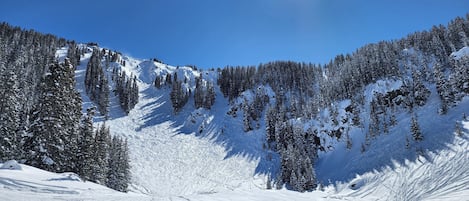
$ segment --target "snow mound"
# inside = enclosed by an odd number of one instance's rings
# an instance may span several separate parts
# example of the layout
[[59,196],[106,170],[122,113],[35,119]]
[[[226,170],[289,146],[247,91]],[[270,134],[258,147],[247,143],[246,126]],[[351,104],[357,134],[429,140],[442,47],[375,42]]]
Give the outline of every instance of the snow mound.
[[349,187],[349,188],[353,190],[357,190],[364,186],[366,184],[365,179],[363,179],[359,177],[355,179],[350,182]]
[[6,161],[0,168],[1,169],[17,170],[22,170],[22,168],[20,164],[15,160],[8,160],[10,161]]
[[19,171],[10,169],[0,169],[0,201],[35,201],[58,200],[130,200],[134,201],[149,200],[148,196],[132,193],[121,193],[98,184],[86,181],[82,181],[75,173],[54,173],[46,171],[26,165],[20,165],[15,161],[12,160],[0,165],[3,167],[9,167],[11,164],[20,166],[23,171]]
[[462,48],[456,52],[451,53],[451,55],[450,55],[453,59],[458,60],[464,57],[469,56],[469,47],[464,47]]

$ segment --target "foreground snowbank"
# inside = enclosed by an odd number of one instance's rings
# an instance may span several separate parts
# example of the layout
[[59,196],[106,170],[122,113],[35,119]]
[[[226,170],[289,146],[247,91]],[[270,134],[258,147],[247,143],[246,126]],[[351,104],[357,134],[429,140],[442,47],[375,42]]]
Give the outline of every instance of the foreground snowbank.
[[121,193],[100,185],[90,182],[84,182],[74,173],[53,173],[25,165],[20,164],[22,170],[14,169],[0,169],[0,200],[5,201],[13,200],[18,201],[25,200],[70,200],[74,199],[85,200],[121,200],[124,198],[130,200],[142,200],[145,196],[131,193]]
[[[83,182],[73,173],[52,173],[25,165],[20,165],[23,170],[0,169],[0,200],[6,201],[11,200],[134,200],[178,200],[223,201],[233,200],[240,201],[247,200],[251,201],[262,200],[295,200],[299,201],[314,200],[378,200],[383,199],[394,200],[466,200],[469,196],[469,147],[468,134],[466,133],[461,136],[456,137],[454,141],[444,150],[438,153],[429,153],[424,156],[420,156],[416,162],[407,161],[403,164],[395,163],[393,167],[389,167],[381,171],[369,172],[358,176],[349,182],[326,187],[323,191],[319,190],[311,192],[302,193],[286,190],[266,190],[256,185],[242,185],[232,191],[214,192],[205,192],[184,196],[158,197],[151,197],[146,195],[133,193],[121,193],[100,185],[90,182]],[[464,122],[464,128],[469,130],[469,122]]]

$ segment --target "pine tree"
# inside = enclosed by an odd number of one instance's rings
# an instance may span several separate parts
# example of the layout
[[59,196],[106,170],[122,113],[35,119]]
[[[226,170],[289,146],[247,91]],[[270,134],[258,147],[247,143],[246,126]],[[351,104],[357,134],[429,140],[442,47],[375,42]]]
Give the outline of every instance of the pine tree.
[[128,151],[127,142],[115,136],[114,136],[111,141],[109,152],[109,156],[108,160],[109,170],[107,174],[106,186],[107,186],[115,190],[123,192],[127,192],[128,185],[130,182],[130,172],[129,155]]
[[108,80],[101,65],[102,52],[97,48],[95,48],[91,57],[87,65],[85,77],[85,85],[87,94],[89,95],[91,100],[95,102],[98,106],[98,110],[103,116],[107,117],[109,111],[108,106],[109,108],[109,85]]
[[356,99],[352,99],[351,101],[352,115],[352,125],[357,126],[361,125],[360,118],[360,108],[358,104],[355,100]]
[[417,119],[415,115],[413,115],[411,121],[411,128],[412,136],[415,141],[421,141],[423,140],[423,136],[421,132],[420,127],[418,123]]
[[97,102],[99,103],[97,103],[99,110],[99,112],[107,118],[108,117],[109,109],[109,102],[110,90],[108,85],[108,81],[106,77],[106,76],[103,75],[100,80],[99,83],[99,98]]
[[182,82],[178,80],[177,75],[175,72],[173,79],[174,77],[174,81],[172,83],[172,89],[170,93],[170,97],[173,107],[174,112],[177,113],[182,109],[187,102],[189,98],[189,95],[182,85],[183,84]]
[[434,71],[434,76],[436,84],[437,92],[440,98],[441,104],[439,111],[439,114],[446,114],[449,106],[454,100],[451,100],[449,89],[447,85],[447,82],[444,76],[443,71],[441,65],[438,63],[433,67]]
[[457,136],[462,137],[463,135],[463,129],[461,123],[457,121],[455,125],[455,132]]
[[78,119],[76,116],[76,108],[81,107],[81,101],[79,98],[76,100],[78,94],[74,88],[73,75],[73,69],[67,60],[65,64],[57,64],[50,65],[49,72],[44,78],[40,87],[40,97],[39,102],[34,108],[31,117],[29,131],[30,135],[27,140],[25,145],[30,152],[28,155],[28,164],[51,171],[63,171],[68,170],[69,166],[67,165],[71,159],[74,147],[72,142],[78,127]]
[[422,75],[414,68],[412,71],[412,87],[411,91],[413,99],[413,103],[417,106],[423,106],[426,102],[430,94],[430,92],[425,86],[422,82],[421,77]]
[[76,166],[77,162],[76,153],[78,149],[78,141],[80,129],[80,123],[82,115],[82,101],[80,93],[75,89],[75,68],[67,57],[64,62],[64,69],[68,77],[66,77],[64,82],[67,89],[64,91],[69,91],[69,93],[65,94],[65,106],[68,110],[68,118],[64,123],[64,129],[67,130],[68,134],[66,141],[66,145],[64,148],[64,152],[67,157],[66,160],[69,161],[65,163],[64,171],[68,171],[77,172]]
[[252,126],[251,125],[251,119],[252,119],[250,111],[251,111],[251,107],[247,100],[244,100],[243,107],[243,126],[244,132],[247,132],[253,130]]
[[154,86],[158,89],[160,89],[162,86],[162,82],[161,84],[162,80],[161,76],[156,76],[154,83]]
[[94,168],[93,172],[93,176],[91,180],[101,184],[105,184],[108,172],[109,165],[108,164],[109,158],[108,160],[109,155],[108,150],[109,152],[110,137],[109,128],[107,128],[104,122],[101,127],[98,129],[96,129],[94,144],[95,149],[94,156],[95,163],[93,164]]
[[4,83],[0,87],[0,145],[0,161],[4,161],[16,158],[18,161],[20,145],[18,133],[20,124],[19,119],[20,115],[19,106],[20,101],[19,98],[19,89],[17,77],[14,71],[8,70],[7,71],[2,61],[0,61],[0,83]]
[[94,141],[93,122],[93,117],[95,114],[95,108],[87,108],[87,114],[84,115],[82,119],[82,123],[80,131],[79,148],[77,155],[78,160],[78,164],[77,166],[79,171],[79,175],[85,180],[89,180],[93,179],[94,174],[94,170],[93,165],[95,165],[95,155],[96,150]]

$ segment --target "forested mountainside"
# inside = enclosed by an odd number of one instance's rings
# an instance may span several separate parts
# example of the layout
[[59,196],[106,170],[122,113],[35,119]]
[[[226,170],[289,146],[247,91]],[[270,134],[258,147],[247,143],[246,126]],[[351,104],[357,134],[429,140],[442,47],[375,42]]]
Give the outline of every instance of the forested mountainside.
[[[464,110],[458,107],[469,93],[469,15],[453,19],[447,26],[438,25],[429,30],[413,33],[402,39],[366,45],[347,55],[339,55],[326,65],[289,61],[275,61],[255,66],[242,66],[203,70],[192,67],[173,67],[155,59],[141,61],[127,57],[116,51],[98,47],[96,43],[80,44],[53,36],[25,30],[4,23],[0,24],[0,125],[0,161],[15,159],[30,165],[54,172],[77,172],[83,179],[93,181],[125,192],[130,181],[131,161],[129,161],[127,140],[110,133],[117,132],[103,122],[119,119],[109,114],[114,110],[123,111],[125,115],[138,115],[132,110],[143,110],[156,102],[137,108],[138,101],[157,96],[171,103],[172,111],[160,110],[165,114],[153,114],[146,126],[155,126],[158,118],[172,120],[180,132],[220,139],[230,151],[234,150],[260,160],[256,173],[267,175],[266,188],[287,188],[302,192],[316,189],[331,180],[351,179],[349,174],[363,173],[385,164],[393,158],[414,159],[427,152],[443,149],[434,141],[449,142],[453,132],[442,134],[431,132],[434,126],[439,131],[448,127],[421,121],[432,114],[451,123],[450,127],[458,131]],[[336,175],[347,175],[337,179],[325,170],[334,166],[332,157],[340,154],[352,153],[358,164],[337,168]],[[83,108],[82,95],[76,88],[76,66],[86,66],[83,82],[86,94],[96,107]],[[110,107],[111,97],[118,97],[120,108]],[[391,145],[399,151],[386,153]],[[144,90],[155,90],[159,94],[148,93]],[[386,155],[386,159],[378,159],[380,155]],[[376,159],[372,164],[362,164]],[[141,128],[134,130],[136,136]],[[389,144],[389,138],[396,139]],[[92,122],[102,122],[99,126]],[[388,144],[385,148],[377,147]]]
[[[82,114],[82,100],[75,87],[75,67],[80,60],[80,50],[75,42],[53,36],[25,30],[2,23],[0,27],[0,73],[1,77],[0,86],[0,128],[0,160],[4,162],[11,159],[15,159],[21,162],[50,171],[59,172],[75,172],[80,174],[84,179],[100,183],[121,191],[126,191],[129,179],[128,168],[128,155],[125,141],[117,137],[111,137],[109,129],[105,124],[95,131],[93,124],[93,118],[96,108],[88,108],[86,114]],[[69,47],[67,59],[59,63],[56,53],[60,47]],[[98,73],[94,73],[92,78],[100,78]],[[103,98],[106,92],[102,90],[99,94]],[[90,70],[94,64],[90,61]],[[99,107],[100,111],[104,112],[103,107]]]
[[[265,142],[264,147],[280,155],[280,171],[273,177],[279,187],[286,183],[294,190],[302,191],[314,189],[317,183],[314,167],[319,152],[333,149],[330,139],[345,142],[348,149],[359,145],[362,153],[366,151],[372,142],[379,140],[380,135],[388,134],[391,129],[398,124],[397,116],[403,113],[411,117],[411,132],[406,134],[406,143],[399,147],[410,149],[416,147],[423,150],[419,142],[425,139],[425,134],[421,132],[417,111],[427,104],[432,92],[439,96],[438,109],[434,111],[435,115],[445,115],[449,109],[458,104],[469,92],[469,57],[450,53],[460,50],[467,51],[469,28],[469,14],[466,19],[458,17],[445,26],[434,26],[431,30],[413,33],[402,39],[391,41],[383,41],[362,47],[351,54],[339,55],[329,63],[324,65],[286,61],[279,61],[244,67],[240,66],[217,69],[218,76],[217,83],[224,97],[230,99],[231,107],[228,113],[234,117],[240,112],[243,116],[243,124],[245,133],[257,129],[265,129]],[[171,77],[179,76],[175,73],[158,75],[154,84],[158,88],[166,84],[172,86],[171,99],[175,113],[182,109],[191,94],[191,89],[180,90],[180,86],[190,81],[171,82]],[[209,108],[214,103],[211,87],[214,83],[206,85],[196,84],[194,91],[205,91],[204,95],[194,93],[194,103],[196,107]],[[364,135],[364,141],[352,142],[350,135],[351,129],[360,129],[359,135]],[[384,87],[367,90],[367,86],[380,82],[384,83]],[[265,121],[265,128],[260,127],[260,121]],[[203,78],[202,74],[196,82],[200,83]]]

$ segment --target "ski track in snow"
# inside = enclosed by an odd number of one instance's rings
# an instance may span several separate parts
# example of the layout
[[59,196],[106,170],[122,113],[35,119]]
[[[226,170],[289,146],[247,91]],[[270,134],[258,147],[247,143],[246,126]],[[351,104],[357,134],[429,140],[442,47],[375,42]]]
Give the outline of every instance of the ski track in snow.
[[180,134],[173,126],[174,122],[168,121],[152,126],[140,127],[145,126],[144,120],[146,115],[159,107],[164,107],[164,104],[153,104],[142,110],[138,109],[149,103],[158,101],[158,97],[155,98],[141,99],[134,110],[130,112],[129,116],[108,121],[108,125],[110,125],[114,134],[125,136],[129,141],[129,145],[131,156],[133,181],[137,186],[144,187],[143,192],[153,195],[162,196],[169,196],[184,195],[196,193],[210,193],[217,192],[228,189],[234,189],[240,186],[242,182],[248,181],[252,179],[254,172],[256,161],[247,161],[240,157],[233,157],[225,160],[225,149],[221,146],[213,143],[207,138],[199,138],[194,135]]

